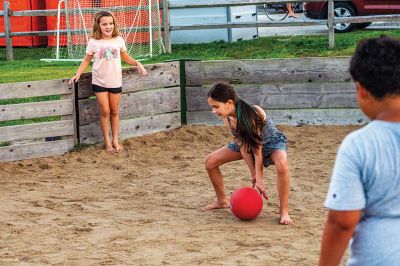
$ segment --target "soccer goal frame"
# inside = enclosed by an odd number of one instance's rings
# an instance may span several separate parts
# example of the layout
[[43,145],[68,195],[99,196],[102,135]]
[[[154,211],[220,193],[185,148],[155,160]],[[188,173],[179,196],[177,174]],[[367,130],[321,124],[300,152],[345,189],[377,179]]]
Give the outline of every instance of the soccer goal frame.
[[[65,62],[78,62],[82,61],[84,55],[79,58],[70,58],[75,56],[69,50],[75,48],[72,39],[74,34],[83,34],[85,45],[81,44],[80,46],[86,46],[90,38],[89,33],[91,30],[85,22],[83,9],[82,9],[80,0],[59,0],[57,7],[57,25],[55,37],[56,43],[54,53],[55,58],[50,58],[40,59],[43,61],[50,62],[54,61]],[[142,4],[142,0],[135,6],[131,6],[132,10],[137,10],[136,11],[130,25],[122,29],[124,33],[126,43],[128,38],[135,40],[139,31],[148,32],[148,44],[138,44],[127,45],[128,53],[131,54],[133,47],[138,46],[141,54],[136,53],[134,57],[140,60],[154,55],[154,39],[153,34],[158,35],[157,45],[158,51],[156,48],[158,54],[165,53],[165,47],[162,39],[161,30],[161,23],[159,3],[158,0],[147,0],[148,4],[145,8]],[[82,28],[77,29],[70,25],[70,13],[68,1],[73,1],[77,8],[74,9],[75,15],[78,14],[79,19],[83,26]],[[148,13],[147,18],[149,23],[145,26],[135,26],[141,18],[138,12],[145,9]],[[119,11],[117,7],[93,7],[89,8],[86,8],[85,12],[89,11],[94,13],[101,10],[113,11],[117,12]],[[61,46],[65,46],[69,59],[61,56]],[[155,22],[156,24],[154,28],[153,10],[154,6],[158,9],[155,12],[157,18]],[[61,24],[63,13],[65,18],[65,29],[62,29]],[[66,46],[61,41],[61,36],[66,34]],[[148,52],[142,53],[141,49],[142,49],[141,45],[144,47],[148,47]],[[153,30],[157,31],[155,34]],[[62,6],[64,3],[64,9]],[[126,6],[127,9],[130,6]]]

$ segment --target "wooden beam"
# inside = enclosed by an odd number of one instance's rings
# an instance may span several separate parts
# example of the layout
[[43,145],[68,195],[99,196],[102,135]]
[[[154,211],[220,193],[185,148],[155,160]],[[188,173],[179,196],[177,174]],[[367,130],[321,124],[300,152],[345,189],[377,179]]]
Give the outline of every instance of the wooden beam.
[[328,24],[328,48],[333,50],[335,41],[334,30],[334,2],[333,0],[329,0],[328,3],[328,16],[327,20]]
[[164,43],[166,51],[166,53],[171,53],[171,44],[170,25],[170,17],[169,6],[168,0],[163,0],[162,2],[164,7],[165,7],[163,10],[163,15],[162,19],[163,21],[164,39]]
[[[179,62],[173,60],[173,62],[153,64],[146,65],[144,66],[148,72],[148,75],[144,76],[138,74],[135,67],[123,68],[122,73],[123,93],[142,91],[156,88],[171,87],[179,86],[180,84]],[[92,90],[91,79],[91,73],[86,73],[81,76],[79,82],[79,86],[78,95],[80,99],[89,97],[94,95]]]
[[[300,109],[282,110],[276,109],[274,110],[266,110],[267,115],[273,120],[276,125],[292,125],[296,126],[309,125],[364,125],[370,120],[358,109]],[[222,121],[210,111],[198,111],[196,112],[188,112],[188,123],[192,125],[223,125]]]
[[322,25],[326,25],[327,21],[325,20],[304,20],[298,19],[295,21],[278,21],[256,22],[233,22],[209,24],[200,24],[184,25],[170,26],[170,31],[183,30],[211,29],[230,28],[238,28],[261,27],[278,27],[299,26]]
[[[354,86],[352,82],[344,83],[309,83],[277,84],[245,84],[235,85],[235,89],[240,97],[252,104],[256,104],[267,109],[287,109],[310,108],[357,108],[357,106]],[[189,111],[204,111],[211,110],[206,101],[208,92],[211,86],[201,86],[199,87],[187,87],[187,105]]]
[[42,117],[69,115],[73,114],[73,100],[72,99],[68,100],[48,101],[39,102],[27,103],[18,104],[0,105],[0,121],[4,121]]
[[[171,88],[166,88],[154,90],[148,90],[135,93],[123,94],[121,96],[119,111],[120,111],[120,119],[135,117],[147,116],[165,113],[176,112],[180,110],[180,106],[179,87],[173,87]],[[85,125],[100,121],[100,118],[96,99],[83,99],[79,101],[79,109],[80,113],[79,115],[80,125]]]
[[1,141],[10,141],[25,140],[43,138],[49,137],[68,136],[72,136],[74,132],[73,130],[74,126],[72,120],[65,120],[63,121],[46,122],[23,125],[12,126],[0,127],[0,131]]
[[14,59],[13,54],[13,50],[11,36],[11,27],[10,14],[11,10],[10,9],[10,5],[9,1],[5,0],[3,4],[4,16],[4,32],[6,40],[6,55],[7,61],[13,61]]
[[65,140],[42,142],[19,145],[0,147],[0,162],[12,161],[43,157],[49,157],[64,154],[72,150],[74,146],[74,142],[71,138],[70,140]]
[[[300,0],[293,0],[288,1],[276,0],[217,0],[203,1],[189,0],[185,0],[187,1],[182,1],[169,3],[169,8],[171,9],[184,8],[202,8],[217,7],[234,6],[253,5],[257,5],[269,3],[284,3],[288,2],[292,3],[297,2],[301,3],[304,1]],[[321,2],[321,0],[310,0],[306,2]]]
[[[143,6],[125,6],[127,5],[122,6],[114,5],[116,6],[108,7],[101,7],[87,8],[75,9],[71,9],[70,8],[69,13],[77,12],[82,12],[82,14],[93,14],[99,11],[121,12],[131,11],[133,10],[137,11],[138,10],[146,10],[148,9],[147,5]],[[13,16],[33,16],[31,17],[38,16],[57,16],[57,9],[51,9],[47,10],[31,10],[15,11],[13,12]],[[65,10],[61,8],[60,13],[61,15],[65,15]]]
[[311,58],[279,59],[257,59],[235,60],[196,61],[186,62],[186,81],[188,86],[208,85],[222,81],[233,84],[253,84],[276,83],[304,83],[323,82],[327,81],[332,82],[347,82],[351,80],[350,74],[348,72],[349,57],[331,57],[329,61],[324,58],[311,57]]
[[23,98],[54,95],[59,95],[72,94],[72,87],[68,85],[68,79],[61,79],[59,80],[47,80],[26,82],[12,83],[6,83],[0,84],[0,100],[8,99]]
[[[11,38],[12,37],[33,36],[44,36],[55,35],[57,32],[57,30],[50,30],[46,31],[39,31],[19,32],[14,32],[9,34]],[[77,34],[81,33],[81,34],[85,33],[85,30],[81,29],[77,29],[73,30],[69,30],[71,31],[63,30],[58,31],[61,35],[65,35],[69,33],[73,34]],[[139,26],[134,29],[138,32],[148,32],[150,29],[146,26]],[[123,32],[127,32],[131,30],[132,29],[126,28],[121,28],[120,31]],[[154,25],[156,26],[153,26],[153,29],[157,29],[161,26]],[[3,37],[3,34],[0,34],[0,37]]]
[[[161,114],[153,116],[146,116],[129,119],[120,120],[120,138],[122,139],[149,134],[161,131],[165,131],[170,130],[181,127],[180,118],[180,113],[178,112],[171,113]],[[81,137],[81,143],[96,143],[102,141],[102,135],[99,123],[93,123],[93,124],[82,126],[80,127]]]

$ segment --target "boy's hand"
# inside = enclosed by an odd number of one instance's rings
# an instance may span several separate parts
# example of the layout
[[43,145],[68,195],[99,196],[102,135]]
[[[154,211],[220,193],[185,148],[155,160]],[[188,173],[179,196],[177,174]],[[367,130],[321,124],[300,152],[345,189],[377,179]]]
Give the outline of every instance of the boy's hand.
[[269,198],[264,185],[262,181],[255,180],[255,182],[253,186],[253,187],[258,189],[261,195],[267,200],[269,199]]

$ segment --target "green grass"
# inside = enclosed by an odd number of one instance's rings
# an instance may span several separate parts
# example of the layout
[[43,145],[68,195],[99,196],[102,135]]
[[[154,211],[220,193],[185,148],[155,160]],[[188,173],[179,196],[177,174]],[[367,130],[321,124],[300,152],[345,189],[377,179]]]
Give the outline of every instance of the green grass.
[[[348,56],[352,55],[358,41],[365,38],[374,37],[384,34],[395,37],[400,38],[400,30],[381,31],[363,30],[342,34],[335,34],[335,49],[331,50],[328,49],[328,35],[268,37],[261,37],[254,40],[243,41],[232,43],[220,42],[216,42],[204,44],[190,44],[172,45],[172,53],[167,55],[160,55],[147,60],[141,61],[145,64],[160,62],[167,60],[183,58],[188,58],[206,60],[239,59],[287,58],[305,57]],[[40,61],[41,58],[52,58],[52,48],[14,48],[14,55],[15,60],[12,62],[6,62],[6,53],[5,48],[0,48],[0,83],[5,83],[40,80],[70,78],[74,74],[80,63],[54,63],[48,63]]]

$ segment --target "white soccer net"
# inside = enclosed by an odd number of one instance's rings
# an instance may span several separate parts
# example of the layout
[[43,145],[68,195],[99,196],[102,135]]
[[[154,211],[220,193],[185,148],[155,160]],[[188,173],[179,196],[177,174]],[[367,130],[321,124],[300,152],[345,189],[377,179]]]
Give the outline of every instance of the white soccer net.
[[54,47],[55,57],[58,60],[81,60],[85,55],[86,46],[89,38],[90,38],[94,14],[102,9],[113,13],[120,28],[121,35],[125,40],[129,54],[137,59],[149,57],[160,54],[165,52],[162,40],[161,29],[161,14],[158,0],[60,0],[58,4],[57,28],[57,32],[52,41],[49,38],[49,45]]

